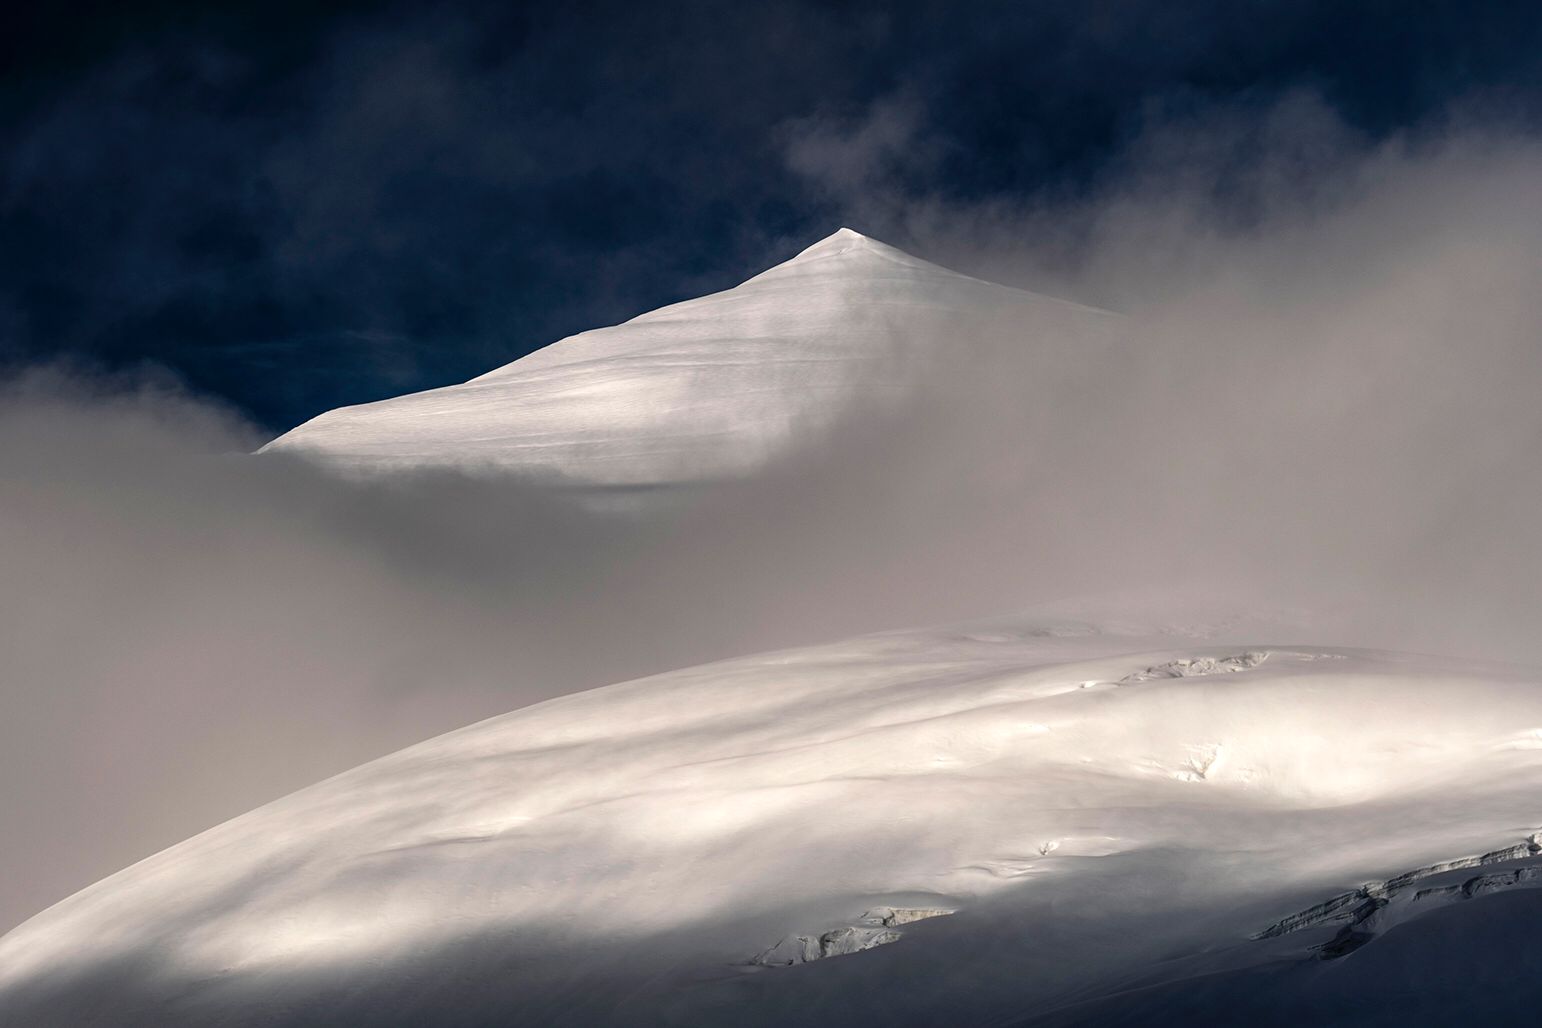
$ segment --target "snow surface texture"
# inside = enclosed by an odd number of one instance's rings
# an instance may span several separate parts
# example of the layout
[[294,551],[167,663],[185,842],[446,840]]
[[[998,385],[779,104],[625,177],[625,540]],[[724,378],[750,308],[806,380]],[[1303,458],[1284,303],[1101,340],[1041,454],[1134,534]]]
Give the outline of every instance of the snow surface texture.
[[1535,673],[1501,665],[1217,638],[1209,631],[1005,619],[985,625],[888,634],[713,664],[545,702],[414,746],[292,795],[144,861],[44,912],[0,940],[0,1021],[7,1025],[324,1024],[803,1024],[848,1017],[875,1024],[1153,1024],[1200,1017],[1212,1023],[1521,1023],[1542,969],[1534,928],[1542,911],[1542,688]]
[[727,291],[661,308],[620,325],[579,333],[466,383],[326,412],[266,445],[262,451],[302,454],[360,473],[447,465],[474,472],[516,472],[550,484],[628,488],[690,484],[748,476],[802,442],[816,442],[857,406],[899,402],[953,342],[1007,332],[1016,340],[1063,343],[1102,331],[1112,315],[950,272],[843,228],[793,258]]

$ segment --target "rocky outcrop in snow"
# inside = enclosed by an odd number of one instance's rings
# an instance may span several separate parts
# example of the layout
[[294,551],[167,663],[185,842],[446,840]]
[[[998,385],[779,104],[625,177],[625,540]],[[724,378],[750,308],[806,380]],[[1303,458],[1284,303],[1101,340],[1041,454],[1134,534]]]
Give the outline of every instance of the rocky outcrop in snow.
[[1161,679],[1184,678],[1241,671],[1257,667],[1269,656],[1266,652],[1250,651],[1238,655],[1221,657],[1205,656],[1179,659],[1144,669],[1121,678],[1118,683],[1126,684]]
[[902,936],[897,927],[928,919],[953,914],[953,910],[937,908],[905,908],[877,907],[864,914],[857,924],[833,929],[817,935],[791,935],[754,957],[749,963],[758,966],[788,966],[860,952],[898,941]]
[[[1258,941],[1334,923],[1343,925],[1331,940],[1315,948],[1318,956],[1330,960],[1347,954],[1371,941],[1386,925],[1385,913],[1395,900],[1402,899],[1412,884],[1458,870],[1542,857],[1542,831],[1517,844],[1475,856],[1468,856],[1427,865],[1381,881],[1373,881],[1277,921],[1253,936]],[[1463,899],[1521,885],[1542,884],[1542,864],[1534,863],[1511,871],[1477,876],[1458,883],[1418,890],[1411,902],[1441,899]]]

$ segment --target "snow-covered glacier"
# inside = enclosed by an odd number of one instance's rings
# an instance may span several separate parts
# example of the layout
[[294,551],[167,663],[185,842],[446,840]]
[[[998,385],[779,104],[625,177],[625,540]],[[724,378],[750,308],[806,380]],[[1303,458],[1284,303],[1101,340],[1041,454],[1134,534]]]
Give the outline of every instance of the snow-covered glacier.
[[1021,616],[985,624],[893,633],[722,662],[549,701],[420,744],[289,796],[133,866],[35,917],[0,941],[0,1015],[7,1025],[75,1025],[910,1024],[1401,1023],[1517,1023],[1534,1008],[1542,885],[1542,680],[1514,666],[1322,647],[1267,636],[1263,623],[1162,629],[1124,622]]

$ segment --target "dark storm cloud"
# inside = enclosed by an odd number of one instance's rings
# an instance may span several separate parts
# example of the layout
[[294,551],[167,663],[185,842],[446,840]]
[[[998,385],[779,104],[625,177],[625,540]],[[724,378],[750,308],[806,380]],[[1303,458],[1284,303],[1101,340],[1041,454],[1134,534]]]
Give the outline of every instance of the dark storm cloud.
[[[157,360],[279,430],[326,408],[467,378],[562,336],[741,280],[788,246],[863,215],[866,205],[822,184],[876,160],[915,191],[974,205],[1076,191],[1123,151],[1152,103],[1204,109],[1226,96],[1248,113],[1295,85],[1317,90],[1357,130],[1379,137],[1465,94],[1489,91],[1524,109],[1535,101],[1542,40],[1524,5],[1422,5],[1416,18],[1400,4],[951,4],[458,4],[426,14],[406,6],[356,4],[326,15],[304,5],[224,5],[217,11],[160,3],[17,15],[4,103],[0,345],[13,361],[75,354],[118,367]],[[864,117],[868,137],[847,136],[845,154],[808,147],[790,166],[781,159],[788,135],[816,140]]]

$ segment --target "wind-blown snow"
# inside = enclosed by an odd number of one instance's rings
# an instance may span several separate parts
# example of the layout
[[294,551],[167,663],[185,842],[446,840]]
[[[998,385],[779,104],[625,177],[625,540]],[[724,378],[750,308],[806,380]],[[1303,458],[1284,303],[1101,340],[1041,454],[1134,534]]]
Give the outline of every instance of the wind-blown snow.
[[466,383],[326,412],[268,444],[264,451],[304,454],[356,471],[451,466],[476,471],[519,472],[545,481],[588,486],[655,486],[744,477],[803,441],[816,440],[855,405],[879,405],[901,398],[951,344],[1005,328],[1020,342],[1059,344],[1102,329],[1108,314],[956,274],[843,228],[787,261],[728,291],[667,306],[613,327],[579,333]]
[[[1498,926],[1464,953],[1511,952],[1513,913],[1537,910],[1534,834],[1542,827],[1542,691],[1536,674],[1507,666],[1281,644],[1239,627],[1219,635],[1009,619],[984,626],[897,633],[719,663],[553,700],[434,739],[299,792],[136,865],[41,914],[0,940],[0,1009],[9,1024],[162,1024],[807,1023],[851,1012],[876,1023],[1077,1022],[1077,1004],[1097,999],[1099,1023],[1122,1023],[1118,997],[1139,988],[1141,1024],[1165,1010],[1230,1010],[1377,987],[1357,967],[1436,968],[1372,1005],[1380,1017],[1455,987],[1477,1011],[1510,1009],[1537,957],[1511,955],[1511,976],[1474,999],[1457,955],[1431,960],[1448,936],[1420,925]],[[1372,881],[1382,890],[1411,871],[1423,898],[1397,893],[1384,937],[1366,910],[1271,933],[1270,926]],[[1331,944],[1347,929],[1360,934],[1343,957]]]

